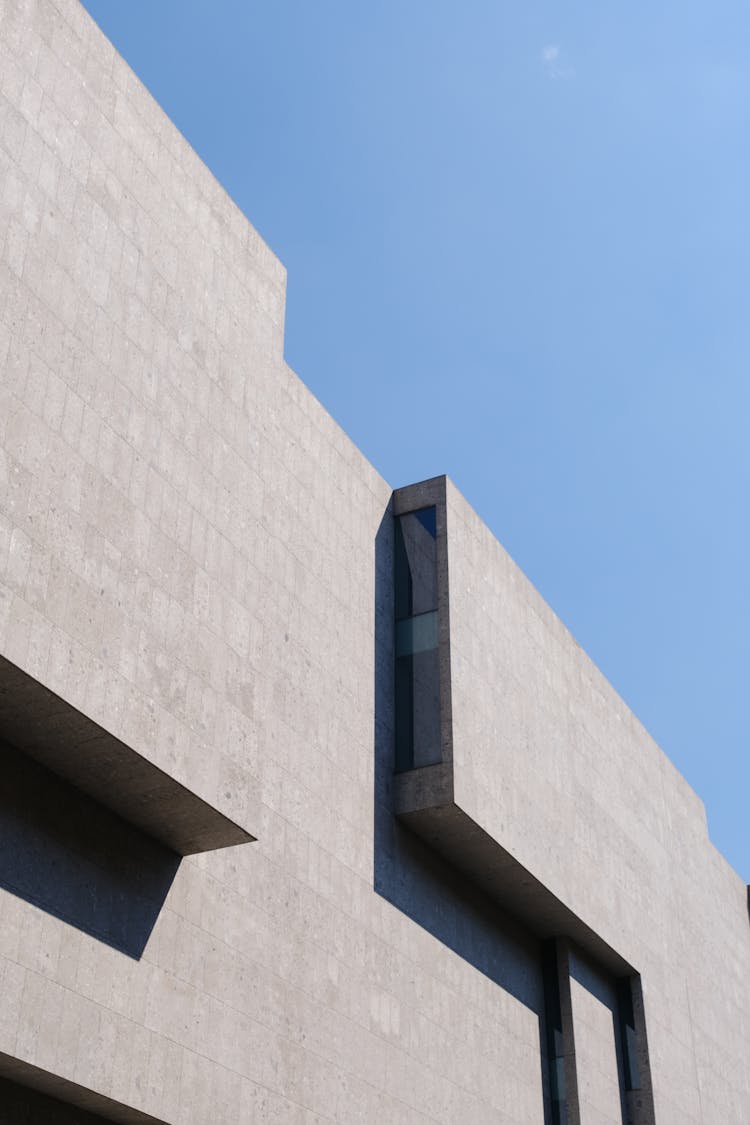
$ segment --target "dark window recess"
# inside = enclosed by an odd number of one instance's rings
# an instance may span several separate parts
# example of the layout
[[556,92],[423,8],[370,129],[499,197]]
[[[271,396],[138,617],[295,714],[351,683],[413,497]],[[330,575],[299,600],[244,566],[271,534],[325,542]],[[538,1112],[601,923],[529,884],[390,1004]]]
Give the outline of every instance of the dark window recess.
[[617,980],[617,1003],[619,1019],[620,1045],[624,1083],[626,1091],[636,1091],[641,1089],[641,1082],[638,1055],[638,1041],[634,1015],[632,984],[631,978],[625,977]]
[[551,1117],[552,1125],[564,1125],[567,1121],[567,1099],[565,1069],[565,1039],[563,1025],[557,946],[555,940],[551,939],[543,944],[542,953],[544,1000]]
[[437,763],[441,758],[440,702],[439,679],[436,508],[432,506],[397,517],[395,523],[395,769],[401,771]]

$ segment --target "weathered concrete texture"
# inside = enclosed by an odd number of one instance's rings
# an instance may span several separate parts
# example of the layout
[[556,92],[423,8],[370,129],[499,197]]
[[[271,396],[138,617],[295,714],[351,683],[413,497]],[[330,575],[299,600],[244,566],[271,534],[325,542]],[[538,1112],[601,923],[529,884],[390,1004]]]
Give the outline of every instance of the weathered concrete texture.
[[[69,778],[52,778],[15,748],[6,749],[5,840],[18,859],[0,880],[0,1074],[113,1120],[177,1125],[351,1122],[544,1125],[549,1113],[541,951],[537,937],[393,818],[393,619],[391,490],[283,362],[284,270],[75,0],[0,0],[0,656],[124,749],[258,841],[182,859],[105,807],[94,813],[66,754],[54,760],[16,724],[5,732]],[[460,497],[448,485],[447,550],[439,565],[451,597],[439,626],[451,644],[440,692],[444,755],[453,755],[455,800],[471,820],[642,974],[659,1125],[747,1125],[750,947],[745,888],[707,842],[702,807]]]

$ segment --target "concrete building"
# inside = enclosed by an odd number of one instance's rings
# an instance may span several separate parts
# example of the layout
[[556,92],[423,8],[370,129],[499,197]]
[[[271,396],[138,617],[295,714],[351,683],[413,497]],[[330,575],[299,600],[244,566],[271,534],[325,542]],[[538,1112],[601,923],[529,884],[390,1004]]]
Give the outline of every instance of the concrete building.
[[455,489],[443,478],[392,491],[283,361],[284,270],[76,0],[0,0],[0,1124],[219,1125],[345,1123],[747,1125],[750,1120],[750,933],[746,887],[709,842],[702,804]]

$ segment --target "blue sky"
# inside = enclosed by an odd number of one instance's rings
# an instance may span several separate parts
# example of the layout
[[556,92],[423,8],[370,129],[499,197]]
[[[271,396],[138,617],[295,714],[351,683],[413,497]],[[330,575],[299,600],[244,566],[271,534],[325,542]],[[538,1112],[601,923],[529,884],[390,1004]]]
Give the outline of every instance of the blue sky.
[[745,0],[619,4],[422,0],[318,0],[210,0],[85,0],[85,5],[289,270],[286,359],[394,487],[446,471],[706,802],[712,840],[750,882],[748,671],[750,667],[750,441],[750,11]]

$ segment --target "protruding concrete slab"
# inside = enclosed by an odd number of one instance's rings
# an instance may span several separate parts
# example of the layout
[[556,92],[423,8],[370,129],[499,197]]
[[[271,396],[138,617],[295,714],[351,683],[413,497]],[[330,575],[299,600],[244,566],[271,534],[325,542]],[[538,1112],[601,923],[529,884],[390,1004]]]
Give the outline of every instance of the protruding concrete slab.
[[183,856],[249,842],[254,836],[8,660],[0,656],[0,736],[124,818]]
[[505,848],[470,818],[453,800],[451,767],[445,763],[396,775],[394,782],[395,811],[400,821],[422,838],[451,864],[542,939],[563,936],[573,940],[616,976],[631,975],[634,968],[589,926],[579,918]]
[[0,1121],[24,1125],[42,1121],[63,1125],[98,1125],[110,1122],[114,1125],[170,1125],[168,1123],[80,1086],[62,1077],[29,1064],[21,1060],[0,1053]]

